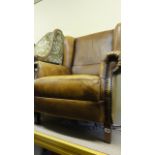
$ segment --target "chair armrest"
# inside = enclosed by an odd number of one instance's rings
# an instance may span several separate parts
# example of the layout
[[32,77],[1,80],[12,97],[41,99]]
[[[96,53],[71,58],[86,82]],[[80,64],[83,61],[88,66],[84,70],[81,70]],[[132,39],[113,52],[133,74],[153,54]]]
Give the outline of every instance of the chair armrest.
[[112,51],[108,53],[107,54],[105,59],[105,63],[108,64],[112,63],[110,62],[115,62],[115,64],[113,66],[113,70],[112,68],[113,73],[120,73],[121,71],[121,56],[120,51]]
[[46,77],[44,76],[59,75],[66,75],[71,74],[70,70],[66,67],[65,66],[53,64],[45,62],[40,61],[36,61],[35,63],[34,61],[34,66],[35,78]]
[[119,73],[121,69],[121,62],[120,57],[121,59],[120,51],[111,51],[113,52],[108,52],[105,59],[102,62],[104,67],[101,75],[100,74],[101,79],[103,82],[103,87],[102,98],[104,100],[103,104],[104,102],[105,121],[105,126],[110,129],[111,128],[112,120],[112,89],[112,77],[113,73]]

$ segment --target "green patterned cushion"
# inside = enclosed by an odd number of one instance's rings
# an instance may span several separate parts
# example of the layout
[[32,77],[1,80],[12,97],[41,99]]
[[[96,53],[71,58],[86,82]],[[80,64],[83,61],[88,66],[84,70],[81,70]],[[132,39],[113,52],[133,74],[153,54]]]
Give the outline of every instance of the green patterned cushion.
[[64,41],[64,37],[62,31],[58,29],[57,29],[52,32],[47,33],[44,37],[40,38],[42,39],[38,41],[34,48],[34,53],[36,58],[37,56],[37,60],[53,63],[60,64],[62,64],[63,60]]

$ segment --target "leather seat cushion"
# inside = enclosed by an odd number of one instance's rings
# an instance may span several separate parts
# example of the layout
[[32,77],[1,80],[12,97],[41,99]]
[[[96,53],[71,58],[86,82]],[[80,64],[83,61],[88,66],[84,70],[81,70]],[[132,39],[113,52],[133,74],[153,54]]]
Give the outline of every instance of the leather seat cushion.
[[56,98],[70,99],[94,101],[98,101],[100,98],[100,81],[98,76],[92,75],[63,75],[59,76],[51,76],[39,78],[35,80],[34,87],[34,92],[35,96],[41,97]]

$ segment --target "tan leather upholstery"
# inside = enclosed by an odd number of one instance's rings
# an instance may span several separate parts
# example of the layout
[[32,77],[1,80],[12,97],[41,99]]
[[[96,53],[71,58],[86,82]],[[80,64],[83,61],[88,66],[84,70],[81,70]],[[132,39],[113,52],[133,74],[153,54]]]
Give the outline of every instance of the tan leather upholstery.
[[101,103],[90,101],[73,100],[63,99],[50,98],[42,97],[35,97],[34,100],[36,104],[37,102],[36,106],[35,111],[41,112],[53,115],[60,117],[63,117],[76,119],[87,120],[91,121],[104,122],[104,116],[103,109]]
[[121,23],[117,24],[114,30],[114,37],[113,37],[114,39],[113,44],[114,42],[113,46],[113,50],[114,50],[118,51],[117,50],[121,51],[121,24],[119,24]]
[[112,93],[111,90],[112,86],[111,84],[112,82],[113,68],[119,68],[118,60],[120,62],[119,52],[114,51],[121,49],[121,26],[122,25],[118,24],[115,29],[97,33],[81,37],[76,38],[70,37],[65,37],[64,46],[64,53],[63,66],[38,62],[39,67],[38,76],[34,83],[35,107],[35,111],[41,113],[46,113],[60,117],[64,117],[74,119],[79,119],[104,123],[105,129],[105,141],[110,143],[111,123],[112,125],[111,110]]
[[107,51],[112,51],[113,37],[113,30],[109,30],[111,31],[106,31],[89,35],[88,36],[80,37],[75,40],[75,53],[73,65],[72,69],[73,75],[74,73],[79,74],[83,73],[88,74],[92,74],[99,75],[100,65],[101,61],[105,56]]
[[75,39],[74,38],[70,36],[66,36],[65,38],[64,45],[64,56],[63,65],[71,69],[73,61],[74,51],[74,43]]
[[94,101],[98,101],[100,98],[100,80],[98,76],[86,75],[67,75],[63,76],[50,76],[36,79],[34,85],[35,92],[35,96],[45,97],[58,98],[70,99],[81,100]]
[[60,65],[53,64],[40,61],[36,61],[38,62],[35,62],[35,66],[36,65],[38,70],[37,77],[37,78],[53,75],[65,75],[70,74],[70,73],[69,69],[64,66]]

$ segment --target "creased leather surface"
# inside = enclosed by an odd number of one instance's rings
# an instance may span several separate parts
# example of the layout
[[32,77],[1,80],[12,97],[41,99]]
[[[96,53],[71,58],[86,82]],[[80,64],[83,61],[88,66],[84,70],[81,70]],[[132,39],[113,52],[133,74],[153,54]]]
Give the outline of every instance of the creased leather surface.
[[87,100],[98,101],[100,98],[100,81],[98,76],[88,75],[66,75],[64,76],[53,76],[40,78],[35,80],[34,85],[34,90],[35,96],[46,97],[57,98],[72,99],[83,100]]
[[[100,63],[102,59],[104,59],[105,56],[107,52],[112,50],[113,38],[113,30],[108,30],[110,31],[106,31],[93,34],[77,38],[75,41],[75,54],[74,59],[72,72],[77,74],[86,71],[85,74],[92,74],[97,73],[99,74],[100,65],[99,64],[98,69],[94,70],[94,67],[95,65]],[[87,73],[86,67],[90,67],[89,68]],[[78,69],[80,66],[80,70]],[[84,68],[81,67],[84,66]]]
[[72,72],[74,72],[74,74],[87,74],[85,73],[92,75],[98,75],[100,67],[100,63],[96,64],[88,65],[77,66],[73,66],[72,68]]
[[66,35],[64,42],[64,56],[63,65],[71,69],[73,63],[74,51],[74,43],[75,39],[73,37],[67,36]]
[[36,97],[34,98],[35,104],[35,111],[37,111],[41,112],[58,116],[63,117],[86,120],[99,122],[103,122],[104,120],[104,119],[102,108],[103,110],[102,104],[90,101],[69,100],[65,99],[46,98],[40,97]]
[[58,65],[44,62],[40,61],[38,61],[34,63],[37,64],[38,68],[37,78],[48,76],[55,75],[65,75],[70,74],[70,73],[69,69],[61,65]]

